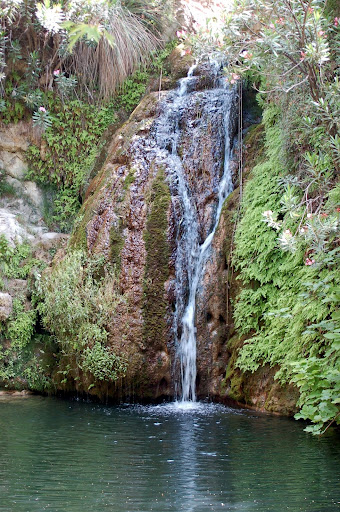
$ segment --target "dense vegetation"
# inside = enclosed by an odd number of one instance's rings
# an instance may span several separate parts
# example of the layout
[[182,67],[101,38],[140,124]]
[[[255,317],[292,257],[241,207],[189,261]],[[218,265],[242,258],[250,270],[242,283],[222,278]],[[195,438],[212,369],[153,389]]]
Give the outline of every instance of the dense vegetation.
[[227,79],[232,85],[242,79],[254,84],[258,92],[258,100],[263,109],[263,121],[265,129],[265,149],[245,188],[236,234],[233,263],[244,286],[235,305],[235,321],[239,334],[248,336],[236,363],[242,371],[254,371],[261,365],[280,366],[275,376],[283,383],[294,382],[300,390],[300,412],[295,417],[313,420],[314,425],[306,429],[319,434],[333,422],[340,423],[339,403],[340,385],[339,357],[340,329],[339,301],[340,297],[339,264],[339,238],[340,190],[338,182],[340,146],[339,21],[335,3],[311,0],[281,0],[274,3],[267,0],[246,0],[235,4],[233,10],[226,14],[223,27],[216,42],[216,32],[208,29],[196,43],[200,50],[222,48],[228,55]]
[[[333,423],[340,423],[339,402],[340,382],[339,263],[339,237],[340,193],[338,181],[340,148],[339,17],[335,3],[318,0],[237,0],[230,11],[198,37],[185,37],[187,45],[201,54],[224,51],[228,57],[225,79],[233,85],[241,81],[255,86],[263,113],[265,151],[259,155],[243,194],[235,237],[233,264],[243,285],[233,309],[238,335],[247,337],[235,364],[243,371],[254,371],[266,364],[279,368],[275,376],[282,384],[293,382],[300,391],[298,418],[311,420],[310,432],[321,433]],[[165,2],[88,0],[36,3],[32,1],[8,0],[1,3],[2,25],[0,52],[0,108],[3,123],[15,122],[32,116],[38,141],[28,149],[29,178],[54,189],[54,211],[50,213],[49,224],[66,231],[71,229],[99,153],[104,144],[106,130],[134,108],[144,93],[151,68],[159,70],[168,51],[155,58],[154,52],[158,46]],[[108,317],[124,297],[115,296],[116,269],[88,256],[81,250],[72,251],[49,272],[41,273],[43,265],[35,260],[26,244],[13,249],[1,238],[0,243],[1,272],[4,279],[34,277],[30,286],[33,309],[29,309],[23,298],[16,299],[10,319],[2,328],[2,339],[12,341],[11,347],[4,342],[0,356],[0,378],[6,382],[21,375],[32,388],[42,390],[52,386],[51,361],[36,355],[45,351],[58,358],[60,383],[76,382],[83,373],[89,388],[97,381],[117,379],[126,373],[125,354],[116,355],[108,346]],[[162,293],[156,280],[145,295]],[[157,327],[160,312],[154,311]],[[155,215],[165,220],[155,207]]]
[[[89,388],[93,386],[93,381],[113,381],[124,375],[126,368],[126,361],[123,354],[117,355],[107,346],[108,333],[107,326],[118,303],[124,299],[115,292],[116,277],[113,269],[108,266],[103,266],[104,258],[87,258],[83,251],[72,251],[64,259],[55,265],[51,274],[46,273],[36,279],[33,300],[38,302],[38,310],[41,315],[44,327],[55,336],[61,355],[59,363],[63,376],[62,383],[66,383],[70,375],[75,381],[79,379],[79,371],[89,374]],[[70,360],[74,362],[73,366],[68,365]],[[65,358],[67,363],[63,364]]]
[[[155,1],[76,0],[69,2],[8,0],[0,3],[0,105],[1,121],[5,124],[32,120],[34,129],[33,140],[26,154],[30,169],[25,178],[35,181],[46,190],[50,199],[44,211],[44,219],[49,228],[68,232],[72,229],[89,181],[94,175],[96,161],[106,141],[107,131],[126,119],[140,101],[153,74],[158,74],[175,43],[164,45],[160,35],[164,21],[171,15],[171,2]],[[97,258],[90,258],[82,251],[71,251],[49,273],[46,262],[36,259],[29,244],[19,244],[13,249],[3,236],[0,240],[0,291],[14,293],[13,310],[7,321],[1,323],[0,380],[7,385],[45,391],[53,390],[56,383],[66,389],[77,384],[81,374],[87,390],[99,382],[112,382],[125,375],[127,364],[125,354],[115,354],[108,342],[108,323],[117,303],[124,301],[124,297],[115,295],[116,270]],[[23,280],[23,290],[15,291],[16,279]],[[50,260],[56,252],[51,248]]]
[[105,141],[105,133],[108,128],[123,118],[135,108],[144,93],[150,73],[159,71],[169,50],[161,51],[162,43],[159,32],[166,17],[172,10],[161,0],[146,2],[139,0],[122,2],[102,0],[95,2],[84,0],[58,3],[54,2],[37,3],[33,1],[9,0],[0,4],[0,15],[2,22],[0,33],[0,114],[3,123],[15,122],[32,117],[35,130],[35,144],[31,144],[27,155],[30,168],[27,177],[47,187],[52,198],[44,219],[51,228],[70,231],[76,215],[80,207],[86,186],[96,160]]

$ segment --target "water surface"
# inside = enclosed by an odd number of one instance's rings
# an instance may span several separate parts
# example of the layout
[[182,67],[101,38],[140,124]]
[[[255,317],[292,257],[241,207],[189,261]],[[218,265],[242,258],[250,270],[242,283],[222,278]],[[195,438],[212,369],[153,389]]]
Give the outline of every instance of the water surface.
[[302,424],[291,420],[229,409],[219,405],[199,405],[195,408],[184,410],[176,405],[112,407],[40,397],[6,399],[0,401],[0,512],[100,512],[105,510],[115,512],[204,512],[208,511],[295,512],[331,512],[339,510],[340,495],[339,480],[339,465],[340,459],[339,440],[334,434],[318,439],[304,432]]

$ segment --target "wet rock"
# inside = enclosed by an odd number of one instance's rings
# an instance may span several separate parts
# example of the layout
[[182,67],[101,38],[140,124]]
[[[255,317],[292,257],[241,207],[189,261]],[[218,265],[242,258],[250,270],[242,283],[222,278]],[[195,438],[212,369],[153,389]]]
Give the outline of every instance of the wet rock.
[[227,264],[233,229],[233,215],[238,202],[237,193],[232,193],[225,202],[211,248],[211,254],[206,264],[204,274],[197,298],[197,354],[198,366],[197,370],[200,377],[199,390],[199,395],[203,397],[218,397],[221,392],[221,385],[225,377],[225,370],[228,360],[228,355],[226,344],[233,326],[231,313],[228,309],[230,280]]
[[13,400],[14,399],[15,400],[19,398],[27,398],[31,396],[33,396],[34,393],[29,390],[25,389],[24,389],[20,391],[6,390],[0,390],[0,398],[1,402],[9,402]]
[[43,196],[42,192],[35,182],[25,180],[25,176],[28,168],[25,158],[25,154],[32,139],[32,128],[30,123],[21,122],[14,125],[9,125],[5,127],[0,127],[0,166],[2,177],[9,186],[8,191],[0,199],[0,234],[4,234],[7,239],[12,246],[25,240],[31,242],[38,236],[47,230],[42,218],[43,202]]
[[16,196],[22,196],[24,193],[24,187],[21,181],[9,175],[6,175],[5,178],[7,184],[13,189]]
[[186,54],[186,50],[183,44],[180,44],[172,51],[168,59],[170,66],[169,66],[172,78],[175,80],[186,76],[190,68],[194,64],[195,60],[191,54]]
[[21,279],[11,279],[7,281],[7,286],[6,288],[13,298],[19,297],[22,298],[27,298],[29,293],[28,290],[27,280]]
[[28,150],[29,143],[31,139],[32,129],[30,124],[24,122],[20,122],[16,124],[7,125],[0,128],[0,151],[5,151],[11,153],[23,153]]
[[271,368],[267,365],[258,370],[253,374],[247,373],[246,378],[243,379],[242,394],[242,401],[258,410],[291,416],[295,414],[298,409],[296,405],[299,395],[297,388],[289,384],[282,387],[274,378],[278,368]]
[[11,213],[7,210],[3,208],[0,208],[0,235],[4,235],[8,241],[10,245],[14,247],[18,243],[23,243],[24,240],[33,240],[34,236],[27,231],[23,223],[20,223],[16,215]]
[[51,232],[45,232],[35,238],[32,244],[32,248],[34,257],[39,260],[43,261],[49,264],[53,259],[59,249],[63,250],[66,246],[69,239],[70,235],[66,234]]
[[[168,190],[165,180],[163,164],[159,160],[159,151],[151,134],[154,121],[157,116],[159,96],[156,92],[146,97],[132,114],[129,120],[116,133],[109,147],[107,158],[101,171],[89,186],[83,210],[84,217],[69,241],[72,247],[84,239],[89,254],[102,254],[118,271],[117,292],[123,297],[123,301],[113,308],[112,321],[109,326],[109,344],[115,352],[126,356],[129,362],[127,377],[107,392],[113,396],[128,396],[132,393],[136,396],[154,398],[171,393],[170,360],[168,353],[166,332],[154,336],[146,327],[154,315],[152,307],[159,302],[157,289],[161,289],[164,296],[159,300],[163,306],[162,314],[165,316],[167,302],[164,283],[151,273],[153,258],[157,258],[158,245],[148,249],[147,226],[150,221],[150,215],[154,215],[156,222],[154,228],[157,236],[158,230],[157,220],[159,215],[165,215],[165,225],[162,226],[159,240],[167,242],[167,212],[170,206],[170,199],[160,202],[161,208],[157,214],[153,214],[157,197],[163,197],[163,187]],[[150,291],[156,294],[148,303]],[[166,322],[164,317],[160,322],[166,330]],[[80,382],[77,389],[86,384]],[[164,266],[168,267],[167,255]],[[160,278],[166,281],[167,274]]]

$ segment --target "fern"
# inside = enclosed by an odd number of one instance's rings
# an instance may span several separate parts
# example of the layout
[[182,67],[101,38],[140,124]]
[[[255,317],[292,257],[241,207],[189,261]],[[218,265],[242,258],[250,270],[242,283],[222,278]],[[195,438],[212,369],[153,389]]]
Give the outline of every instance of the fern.
[[[319,434],[326,423],[340,420],[338,410],[340,329],[337,308],[340,298],[340,279],[336,270],[340,252],[336,249],[331,250],[332,238],[317,249],[313,245],[308,248],[308,237],[294,238],[295,253],[282,251],[276,228],[267,222],[274,212],[280,212],[280,222],[289,233],[296,233],[299,228],[300,215],[291,214],[297,210],[298,200],[293,189],[288,184],[286,196],[282,192],[283,178],[288,175],[282,149],[283,141],[280,124],[282,114],[278,108],[269,105],[264,112],[264,121],[266,133],[266,160],[253,169],[252,176],[245,188],[241,208],[241,219],[236,230],[233,263],[244,286],[237,299],[234,312],[235,324],[240,335],[249,335],[240,351],[236,365],[243,371],[256,371],[261,365],[280,366],[275,376],[283,383],[294,382],[300,390],[299,404],[302,411],[295,417],[313,420],[314,425],[306,429]],[[330,210],[318,221],[324,232],[327,222],[333,222],[332,212],[339,196],[338,186],[330,192],[328,201],[324,206]],[[305,258],[311,250],[315,251],[312,258]]]

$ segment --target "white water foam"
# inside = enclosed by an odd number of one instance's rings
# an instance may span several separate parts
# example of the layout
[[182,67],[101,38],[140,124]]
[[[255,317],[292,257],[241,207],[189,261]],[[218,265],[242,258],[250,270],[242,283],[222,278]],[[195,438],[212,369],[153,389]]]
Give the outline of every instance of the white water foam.
[[[167,104],[165,112],[158,125],[157,132],[157,138],[159,146],[165,148],[169,151],[167,162],[172,172],[172,178],[176,183],[176,194],[180,199],[182,207],[182,217],[178,222],[182,230],[182,235],[177,241],[176,268],[176,297],[175,332],[179,331],[178,348],[181,365],[181,402],[184,409],[188,408],[188,403],[196,403],[196,328],[195,324],[197,292],[215,233],[217,228],[224,201],[233,188],[229,166],[230,152],[229,120],[233,94],[227,88],[223,80],[218,79],[218,71],[222,64],[215,61],[212,65],[212,72],[216,79],[216,88],[211,90],[211,106],[215,105],[217,100],[223,100],[224,133],[225,145],[223,174],[218,187],[218,202],[215,212],[213,228],[200,246],[199,225],[197,214],[197,207],[190,191],[181,159],[178,153],[178,145],[182,134],[180,126],[183,113],[188,106],[193,87],[197,78],[193,75],[197,65],[191,67],[187,76],[179,81],[179,86]],[[188,300],[184,304],[183,280],[188,282]]]

